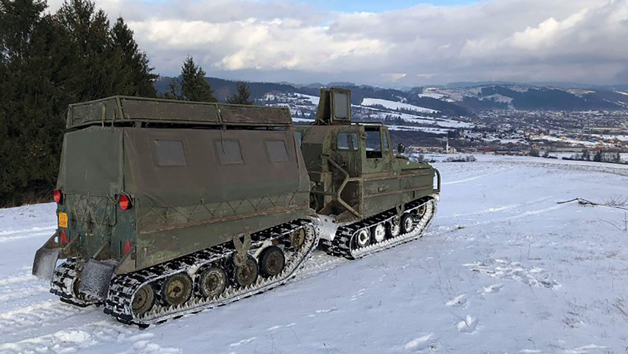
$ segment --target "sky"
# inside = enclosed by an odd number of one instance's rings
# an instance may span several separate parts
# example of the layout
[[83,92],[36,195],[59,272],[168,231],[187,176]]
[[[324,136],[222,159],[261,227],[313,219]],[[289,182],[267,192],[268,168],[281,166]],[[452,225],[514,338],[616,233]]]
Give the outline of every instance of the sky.
[[[206,71],[208,76],[249,81],[291,82],[299,84],[341,82],[351,82],[389,87],[406,87],[477,81],[548,82],[590,84],[628,84],[628,0],[464,0],[422,1],[394,0],[382,1],[330,0],[96,0],[96,5],[104,9],[112,20],[121,15],[133,30],[141,49],[146,52],[156,73],[166,76],[178,75],[184,59],[190,55]],[[53,12],[63,0],[48,0]]]

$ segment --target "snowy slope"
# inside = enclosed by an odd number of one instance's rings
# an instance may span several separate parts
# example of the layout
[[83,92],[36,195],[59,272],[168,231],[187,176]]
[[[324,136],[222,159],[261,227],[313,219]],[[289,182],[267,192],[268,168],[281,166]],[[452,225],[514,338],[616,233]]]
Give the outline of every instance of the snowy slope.
[[559,204],[555,202],[576,197],[602,202],[628,194],[628,169],[618,166],[527,158],[507,158],[480,156],[476,163],[438,163],[444,179],[441,203],[430,232],[420,240],[356,261],[337,260],[318,251],[297,280],[278,289],[219,308],[142,330],[122,325],[103,314],[101,308],[77,308],[61,303],[46,291],[46,285],[29,276],[33,253],[54,229],[54,205],[48,204],[0,210],[0,353],[418,353],[624,353],[628,340],[628,231],[624,231],[625,211],[606,207],[583,207],[575,203]]
[[382,106],[389,109],[394,110],[404,109],[418,112],[423,113],[437,113],[439,111],[427,108],[420,107],[405,103],[387,100],[383,99],[369,98],[364,98],[361,105],[366,106]]

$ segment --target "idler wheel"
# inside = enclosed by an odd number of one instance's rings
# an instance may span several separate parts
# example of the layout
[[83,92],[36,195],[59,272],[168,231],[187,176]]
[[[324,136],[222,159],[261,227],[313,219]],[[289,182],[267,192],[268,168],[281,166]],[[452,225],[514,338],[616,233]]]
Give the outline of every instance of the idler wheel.
[[200,290],[203,296],[207,298],[213,298],[220,295],[226,287],[227,283],[227,277],[225,271],[221,268],[214,266],[206,270],[201,274],[199,284]]
[[149,311],[153,307],[155,300],[155,295],[154,290],[151,284],[146,284],[139,289],[136,293],[133,299],[132,306],[133,313],[137,316],[140,316]]
[[293,231],[290,235],[290,244],[293,249],[299,251],[303,245],[304,245],[306,236],[306,233],[304,228],[300,228],[300,229]]
[[372,228],[373,240],[377,243],[381,242],[385,239],[386,235],[386,229],[384,225],[385,224],[379,223],[381,224],[378,224]]
[[163,283],[161,295],[165,303],[172,306],[183,304],[189,299],[192,293],[192,279],[185,273],[179,273],[171,276]]
[[276,275],[282,272],[284,268],[285,264],[285,257],[283,251],[279,247],[275,246],[270,246],[263,251],[260,260],[260,266],[262,274],[267,277],[271,277]]
[[408,233],[413,231],[416,227],[416,223],[413,215],[409,213],[407,213],[403,215],[401,222],[401,226],[403,233]]
[[418,208],[417,213],[418,218],[421,219],[425,214],[427,210],[427,205],[422,205],[422,206]]
[[358,248],[367,247],[370,243],[371,237],[370,239],[370,234],[367,229],[363,229],[359,231],[358,231],[355,237],[355,241]]
[[253,257],[249,256],[243,266],[235,266],[234,275],[234,279],[237,284],[243,287],[253,284],[257,279],[259,272],[258,264]]
[[387,229],[388,232],[392,238],[399,236],[401,233],[400,222],[398,217],[394,217],[391,221],[387,223]]

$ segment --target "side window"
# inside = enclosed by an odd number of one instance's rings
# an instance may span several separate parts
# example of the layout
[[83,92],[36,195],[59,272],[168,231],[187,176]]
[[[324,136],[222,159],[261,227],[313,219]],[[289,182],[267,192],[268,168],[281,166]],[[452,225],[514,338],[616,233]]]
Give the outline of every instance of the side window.
[[289,161],[289,159],[285,143],[283,140],[267,140],[265,143],[269,158],[273,162],[285,162]]
[[157,159],[157,165],[162,167],[171,166],[186,166],[187,164],[183,143],[181,140],[153,140]]
[[366,152],[367,158],[382,158],[382,153],[380,139],[380,130],[367,130],[366,147]]
[[302,146],[302,140],[303,136],[302,132],[298,131],[296,132],[295,133],[295,137],[296,135],[297,142],[299,146]]
[[338,133],[337,138],[337,149],[340,150],[358,150],[358,142],[359,144],[357,133]]
[[388,133],[387,135],[385,131],[383,133],[382,131],[383,149],[385,151],[389,151],[390,149],[390,144],[388,138]]
[[244,164],[240,148],[239,142],[234,140],[220,140],[215,142],[215,146],[217,154],[219,159],[222,164]]

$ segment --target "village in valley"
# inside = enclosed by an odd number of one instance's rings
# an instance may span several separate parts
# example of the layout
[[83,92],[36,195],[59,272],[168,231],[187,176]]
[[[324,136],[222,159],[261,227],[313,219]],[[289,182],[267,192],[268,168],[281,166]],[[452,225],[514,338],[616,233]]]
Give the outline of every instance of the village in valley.
[[[443,154],[486,154],[527,156],[620,163],[627,163],[628,156],[628,110],[545,110],[492,109],[480,110],[465,116],[449,116],[436,110],[384,99],[364,98],[361,104],[354,104],[352,108],[353,120],[362,122],[382,123],[388,126],[394,142],[404,142],[407,146],[407,151],[412,155],[436,153]],[[315,120],[318,97],[299,93],[270,92],[257,102],[268,105],[289,107],[295,124],[310,124]]]

